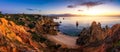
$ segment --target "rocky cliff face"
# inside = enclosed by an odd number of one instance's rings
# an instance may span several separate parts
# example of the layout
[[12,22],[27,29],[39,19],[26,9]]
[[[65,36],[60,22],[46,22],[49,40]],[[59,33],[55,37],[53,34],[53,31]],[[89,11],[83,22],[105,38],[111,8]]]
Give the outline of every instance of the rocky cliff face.
[[4,15],[4,17],[0,17],[0,52],[55,52],[59,50],[60,52],[62,48],[63,51],[65,49],[60,47],[62,46],[59,44],[57,44],[51,41],[44,36],[45,35],[55,35],[57,34],[57,30],[56,27],[57,23],[56,23],[52,20],[54,19],[46,16],[37,15],[21,14],[12,14],[10,15]]
[[[77,40],[79,41],[77,42],[79,45],[86,45],[87,41],[88,43],[92,43],[96,41],[100,41],[106,38],[105,37],[108,35],[105,35],[105,29],[101,28],[101,24],[100,23],[97,24],[96,22],[93,22],[89,28],[85,28],[81,31],[80,36]],[[80,41],[80,42],[79,42]]]
[[119,48],[120,44],[119,41],[120,43],[120,24],[113,25],[113,27],[109,28],[107,25],[105,28],[101,28],[101,24],[99,22],[98,24],[95,22],[93,22],[89,28],[84,28],[81,32],[79,38],[78,38],[76,43],[80,46],[81,46],[83,52],[110,52],[115,51],[116,52],[120,51],[119,49],[120,47]]
[[57,35],[57,28],[56,27],[57,23],[54,22],[53,19],[45,18],[44,18],[40,19],[40,20],[36,22],[35,31],[36,29],[37,33],[46,34]]
[[[5,18],[8,20],[10,20],[14,22],[15,24],[24,26],[27,28],[24,28],[28,30],[27,31],[37,32],[35,33],[39,34],[47,34],[56,35],[57,34],[56,31],[57,33],[56,25],[58,24],[53,21],[53,17],[43,16],[39,15],[35,15],[23,14],[14,14],[12,15],[5,15]],[[28,29],[28,28],[29,28],[30,29]]]
[[44,16],[40,15],[28,14],[5,14],[4,17],[0,17],[0,38],[1,36],[0,40],[1,44],[0,42],[0,51],[5,52],[55,52],[59,50],[59,51],[63,50],[62,52],[65,50],[67,50],[67,48],[62,48],[60,44],[56,44],[55,42],[51,41],[48,39],[47,39],[45,35],[57,35],[57,30],[56,25],[57,27],[58,23],[56,23],[53,21],[53,17]]
[[31,39],[33,38],[31,36],[30,33],[26,32],[26,31],[23,26],[17,25],[13,22],[12,21],[8,21],[4,18],[0,18],[0,51],[3,52],[40,52],[42,47],[39,43]]

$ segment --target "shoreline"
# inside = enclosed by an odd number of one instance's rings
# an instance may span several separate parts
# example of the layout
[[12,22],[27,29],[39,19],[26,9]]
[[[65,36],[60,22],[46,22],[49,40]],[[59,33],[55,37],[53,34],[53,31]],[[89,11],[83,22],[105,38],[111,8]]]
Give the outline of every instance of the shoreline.
[[51,41],[55,42],[57,44],[62,44],[60,45],[64,48],[78,48],[80,46],[76,45],[76,39],[79,37],[69,36],[64,34],[60,32],[58,32],[57,35],[47,35],[47,38]]

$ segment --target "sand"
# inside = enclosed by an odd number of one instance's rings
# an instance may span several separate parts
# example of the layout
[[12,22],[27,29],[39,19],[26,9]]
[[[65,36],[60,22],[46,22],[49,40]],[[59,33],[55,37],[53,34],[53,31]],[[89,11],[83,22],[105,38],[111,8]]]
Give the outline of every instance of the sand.
[[78,48],[78,45],[76,45],[76,40],[78,37],[69,36],[64,34],[60,32],[58,32],[57,35],[47,35],[47,38],[52,41],[58,44],[60,44],[65,47],[70,48]]

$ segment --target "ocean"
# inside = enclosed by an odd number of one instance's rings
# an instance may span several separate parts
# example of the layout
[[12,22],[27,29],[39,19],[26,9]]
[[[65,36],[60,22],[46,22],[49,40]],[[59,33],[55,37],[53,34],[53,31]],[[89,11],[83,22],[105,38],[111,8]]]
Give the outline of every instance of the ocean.
[[67,35],[74,36],[78,36],[83,28],[86,27],[84,28],[90,27],[92,22],[95,21],[98,23],[99,22],[100,22],[102,27],[105,27],[107,24],[110,28],[111,27],[115,24],[120,24],[120,17],[58,17],[58,19],[54,19],[54,21],[59,23],[61,25],[58,27],[60,31],[61,32]]

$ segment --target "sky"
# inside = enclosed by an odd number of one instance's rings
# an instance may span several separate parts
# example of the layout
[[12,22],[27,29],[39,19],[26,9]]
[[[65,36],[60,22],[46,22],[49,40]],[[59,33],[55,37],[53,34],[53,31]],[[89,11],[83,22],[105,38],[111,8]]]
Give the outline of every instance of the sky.
[[120,15],[120,0],[0,0],[0,11],[2,11],[2,13],[10,13],[14,14],[19,13],[34,14],[70,14],[85,15]]

